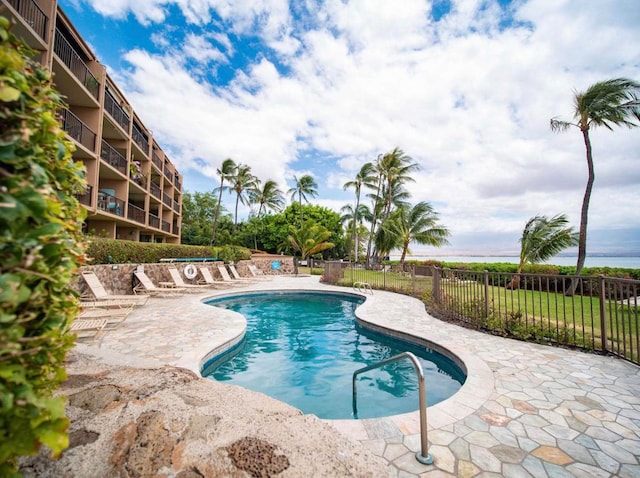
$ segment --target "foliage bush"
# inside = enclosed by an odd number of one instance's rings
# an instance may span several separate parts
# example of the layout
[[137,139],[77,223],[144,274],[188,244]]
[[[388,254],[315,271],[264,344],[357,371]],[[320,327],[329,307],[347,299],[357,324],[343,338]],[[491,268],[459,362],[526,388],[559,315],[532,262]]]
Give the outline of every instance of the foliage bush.
[[158,243],[144,243],[121,240],[98,238],[90,238],[87,254],[91,264],[130,263],[158,263],[160,259],[175,258],[217,258],[226,262],[250,259],[252,253],[247,249],[236,246],[224,246],[220,247],[208,246],[198,246]]
[[81,227],[84,213],[73,194],[84,189],[84,172],[82,166],[71,161],[72,144],[65,140],[55,113],[63,107],[59,96],[52,88],[49,73],[28,59],[31,53],[10,33],[8,19],[0,17],[0,255],[2,259],[0,273],[0,476],[16,476],[18,456],[36,453],[42,444],[47,445],[56,455],[68,446],[68,420],[64,412],[64,398],[53,398],[53,392],[65,378],[63,363],[67,350],[72,346],[74,336],[68,333],[70,325],[77,312],[77,300],[70,284],[83,258]]

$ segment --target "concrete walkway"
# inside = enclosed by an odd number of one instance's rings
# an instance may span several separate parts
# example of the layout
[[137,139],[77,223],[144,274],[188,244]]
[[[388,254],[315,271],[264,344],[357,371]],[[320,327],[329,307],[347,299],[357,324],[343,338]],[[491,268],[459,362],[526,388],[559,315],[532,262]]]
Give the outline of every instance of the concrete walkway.
[[[357,311],[358,317],[371,325],[410,334],[432,342],[456,355],[465,365],[469,376],[461,390],[448,400],[428,408],[429,450],[435,461],[433,465],[422,465],[414,457],[420,445],[418,412],[378,419],[329,421],[341,432],[364,445],[388,462],[388,469],[380,473],[400,477],[614,477],[640,477],[640,368],[618,359],[532,344],[491,336],[442,322],[429,316],[420,300],[376,290]],[[238,340],[245,328],[244,319],[236,313],[202,304],[202,298],[253,290],[352,290],[320,284],[317,276],[307,277],[280,277],[226,290],[210,290],[175,298],[151,299],[147,305],[135,310],[121,327],[106,334],[99,345],[104,349],[114,350],[129,357],[132,365],[150,360],[187,368],[198,372],[204,360],[215,350],[223,349]]]

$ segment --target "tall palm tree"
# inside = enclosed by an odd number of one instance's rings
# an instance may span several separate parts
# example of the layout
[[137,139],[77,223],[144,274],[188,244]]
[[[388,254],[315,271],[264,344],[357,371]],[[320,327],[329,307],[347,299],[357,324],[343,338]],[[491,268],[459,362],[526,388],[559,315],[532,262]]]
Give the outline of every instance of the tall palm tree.
[[419,244],[440,247],[449,243],[447,239],[450,235],[449,230],[438,223],[439,215],[428,202],[420,202],[413,206],[402,206],[395,210],[381,226],[382,238],[381,242],[384,246],[384,253],[389,253],[394,248],[401,247],[400,265],[403,266],[411,241]]
[[[574,123],[553,118],[549,121],[553,132],[563,132],[574,126],[580,129],[586,149],[586,155],[588,170],[588,179],[582,203],[578,248],[578,256],[576,270],[576,274],[580,274],[586,258],[587,224],[589,203],[595,178],[591,144],[589,135],[590,127],[603,126],[612,131],[614,126],[626,126],[631,128],[639,125],[631,121],[632,117],[640,121],[640,83],[624,78],[616,78],[593,84],[584,92],[574,92]],[[578,282],[574,281],[574,289]]]
[[254,203],[260,205],[256,216],[259,218],[264,210],[264,212],[269,210],[276,211],[280,211],[284,204],[284,199],[282,191],[279,188],[276,182],[272,180],[267,180],[261,187],[259,179],[256,182],[256,188],[249,192],[250,200]]
[[363,165],[353,181],[348,181],[343,185],[343,189],[354,188],[356,197],[355,207],[353,208],[354,214],[354,218],[352,226],[352,242],[355,246],[355,262],[358,262],[358,248],[357,231],[359,223],[359,219],[363,216],[359,217],[358,213],[360,210],[360,199],[362,186],[371,181],[374,180],[374,167],[372,163],[368,162]]
[[294,174],[295,187],[289,189],[287,194],[291,194],[291,199],[294,203],[297,195],[300,212],[300,223],[302,227],[303,222],[302,201],[309,202],[307,196],[313,197],[317,197],[317,184],[311,175],[304,175],[298,179]]
[[349,204],[342,207],[340,211],[344,214],[341,217],[341,223],[346,225],[347,231],[352,230],[351,242],[351,246],[349,249],[349,256],[351,261],[352,253],[353,251],[355,257],[354,262],[358,262],[359,245],[360,237],[358,233],[360,231],[363,237],[366,235],[366,230],[360,225],[363,219],[367,220],[371,220],[371,214],[368,206],[364,204],[359,204],[357,212],[352,205]]
[[234,232],[237,228],[238,218],[238,207],[241,202],[245,206],[248,202],[248,192],[254,188],[258,179],[251,173],[251,167],[240,163],[235,169],[234,173],[230,176],[229,181],[230,183],[229,188],[230,192],[234,192],[236,195],[234,222]]
[[[550,219],[545,216],[534,216],[526,223],[520,240],[521,246],[520,259],[516,274],[520,274],[527,263],[539,263],[551,258],[566,248],[577,245],[578,241],[578,235],[574,232],[573,227],[568,227],[568,220],[565,215],[556,215]],[[516,275],[506,287],[513,289],[518,287],[520,279],[519,275]]]
[[216,173],[220,178],[220,186],[214,189],[214,192],[218,192],[219,194],[213,222],[211,245],[215,245],[217,228],[218,221],[222,202],[221,203],[222,192],[228,188],[224,184],[225,180],[229,178],[233,173],[236,167],[235,162],[230,158],[226,158],[223,162],[220,168],[216,169]]

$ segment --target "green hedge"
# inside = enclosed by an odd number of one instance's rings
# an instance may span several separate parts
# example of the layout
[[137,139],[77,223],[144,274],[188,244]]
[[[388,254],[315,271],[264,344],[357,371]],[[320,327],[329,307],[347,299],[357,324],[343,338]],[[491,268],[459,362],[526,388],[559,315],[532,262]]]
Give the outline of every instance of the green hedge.
[[0,255],[2,259],[0,273],[0,477],[17,476],[18,456],[36,454],[43,443],[57,455],[68,446],[68,419],[65,415],[63,397],[53,398],[53,392],[66,379],[63,363],[67,351],[73,344],[74,336],[68,333],[71,322],[77,314],[77,299],[70,284],[83,258],[81,226],[86,214],[73,195],[84,190],[84,168],[71,159],[72,144],[67,141],[56,117],[57,111],[64,108],[59,96],[52,88],[49,73],[30,60],[30,53],[9,31],[9,20],[0,16]]
[[208,246],[199,246],[158,243],[145,243],[122,240],[95,238],[91,238],[87,251],[90,264],[158,263],[161,259],[176,258],[215,258],[228,262],[250,259],[252,254],[248,249],[236,246],[224,246],[220,247]]

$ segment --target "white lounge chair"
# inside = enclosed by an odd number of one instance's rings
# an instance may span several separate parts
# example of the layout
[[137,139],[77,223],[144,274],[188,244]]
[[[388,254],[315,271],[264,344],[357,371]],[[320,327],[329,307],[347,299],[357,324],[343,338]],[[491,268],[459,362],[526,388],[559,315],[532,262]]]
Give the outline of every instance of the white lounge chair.
[[169,285],[168,283],[161,283],[162,287],[157,287],[146,274],[142,268],[137,268],[133,273],[138,282],[133,288],[134,294],[149,294],[155,297],[166,297],[178,295],[184,292],[185,288],[172,287],[168,286],[164,288],[164,284]]
[[253,282],[256,281],[252,278],[247,277],[243,277],[239,274],[237,270],[233,264],[228,264],[228,268],[231,273],[231,274],[235,280],[249,281]]
[[129,308],[113,308],[109,309],[93,308],[81,309],[78,315],[78,319],[83,320],[102,319],[106,319],[107,321],[105,328],[112,329],[118,328],[127,318],[133,309],[133,305]]
[[235,285],[242,285],[239,283],[233,283],[233,281],[223,281],[225,280],[219,281],[214,279],[209,268],[203,266],[198,268],[202,277],[199,282],[210,286],[214,286],[224,288]]
[[255,278],[259,280],[272,280],[272,277],[269,276],[264,274],[262,270],[258,269],[255,265],[251,264],[247,265],[249,271],[253,278]]
[[228,283],[243,284],[247,284],[247,281],[242,279],[238,280],[235,280],[231,278],[228,271],[224,265],[218,265],[217,267],[219,271],[223,281]]
[[70,328],[70,331],[76,333],[78,339],[91,339],[91,341],[95,341],[102,333],[108,322],[107,319],[94,319],[90,320],[84,319],[75,319]]
[[169,267],[168,270],[174,283],[176,287],[184,288],[186,290],[190,289],[193,290],[200,290],[210,288],[216,284],[189,284],[184,281],[177,268],[173,267]]
[[109,294],[95,273],[91,271],[86,271],[81,274],[91,293],[96,300],[123,301],[127,301],[136,305],[144,305],[148,300],[148,296],[122,295]]

